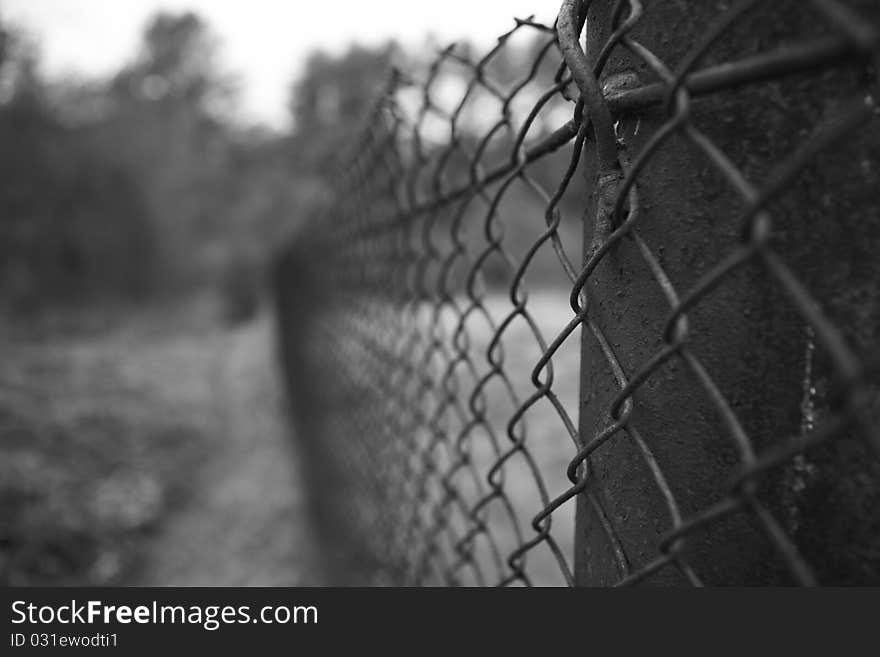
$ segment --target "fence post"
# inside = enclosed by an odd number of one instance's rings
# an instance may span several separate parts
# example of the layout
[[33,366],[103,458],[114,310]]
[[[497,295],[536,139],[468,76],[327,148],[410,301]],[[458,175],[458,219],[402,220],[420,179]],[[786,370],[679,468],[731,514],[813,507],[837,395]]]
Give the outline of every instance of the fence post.
[[[609,585],[658,563],[645,581],[654,584],[686,584],[688,569],[663,559],[660,540],[675,524],[639,440],[649,449],[684,522],[716,504],[744,500],[731,482],[744,461],[726,422],[686,360],[678,354],[652,372],[636,390],[629,424],[638,434],[621,430],[589,456],[587,489],[577,499],[575,573],[577,585]],[[863,436],[844,431],[831,444],[793,457],[760,478],[757,493],[793,552],[786,555],[748,504],[686,534],[679,557],[706,584],[773,584],[814,578],[822,583],[864,583],[880,579],[880,558],[877,554],[878,521],[864,521],[880,497],[880,472]],[[756,256],[734,270],[688,312],[688,346],[738,419],[757,455],[811,432],[835,414],[831,382],[836,366],[794,307],[779,280]],[[768,208],[774,224],[770,245],[857,354],[876,353],[880,339],[880,258],[880,202],[875,191],[880,180],[880,131],[875,120],[862,127],[857,136],[816,156]],[[702,130],[759,190],[845,110],[846,102],[867,96],[865,69],[856,65],[816,71],[714,93],[692,103],[690,122]],[[636,228],[681,296],[740,244],[745,204],[692,141],[677,134],[666,141],[637,179],[641,211]],[[663,330],[671,308],[654,279],[640,245],[630,236],[617,243],[601,261],[586,284],[591,316],[629,379],[664,347]],[[796,11],[790,3],[764,3],[744,15],[708,52],[707,66],[774,49],[783,39],[810,40],[819,29],[840,34],[840,26],[808,11]],[[630,34],[673,69],[723,13],[718,3],[654,3]],[[595,333],[584,327],[582,341],[580,436],[587,443],[611,422],[608,411],[621,388]],[[670,117],[660,106],[633,115],[616,117],[624,156],[634,158]],[[609,36],[614,1],[596,0],[589,7],[586,47],[596,53]],[[589,256],[595,213],[595,152],[588,146],[583,157],[588,193],[584,222],[584,254]],[[617,48],[604,74],[634,72],[645,82],[657,81],[639,61]],[[877,26],[877,10],[869,1],[849,4]]]

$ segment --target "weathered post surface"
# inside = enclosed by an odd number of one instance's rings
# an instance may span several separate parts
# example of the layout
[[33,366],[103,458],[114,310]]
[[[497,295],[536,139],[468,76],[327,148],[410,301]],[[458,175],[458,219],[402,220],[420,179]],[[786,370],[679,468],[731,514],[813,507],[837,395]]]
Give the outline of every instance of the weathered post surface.
[[[687,348],[702,365],[744,430],[757,456],[817,430],[843,412],[835,400],[836,364],[760,257],[752,257],[730,272],[688,311]],[[786,264],[854,354],[876,357],[880,342],[880,120],[876,116],[817,153],[766,207],[773,226],[768,247]],[[880,468],[865,431],[850,429],[758,476],[756,495],[819,584],[880,583]],[[855,100],[868,98],[876,71],[857,58],[839,57],[835,63],[819,62],[808,71],[772,77],[691,98],[689,122],[708,137],[760,193],[799,150],[804,149]],[[641,213],[635,227],[664,270],[681,298],[708,272],[742,244],[746,203],[700,148],[680,130],[662,144],[636,179]],[[684,522],[716,504],[737,498],[733,483],[744,462],[728,425],[691,367],[677,354],[658,368],[635,390],[630,424],[646,442],[677,503]],[[669,509],[633,436],[622,430],[589,456],[589,487],[577,502],[576,581],[581,585],[612,585],[662,556],[662,539],[673,527]],[[593,273],[587,285],[591,316],[602,330],[628,379],[662,349],[670,306],[632,235],[615,244]],[[783,555],[747,503],[685,534],[679,556],[705,584],[784,584],[793,581],[792,555]],[[758,3],[717,39],[695,69],[736,61],[791,44],[815,44],[843,33],[807,3]],[[716,1],[652,3],[630,34],[674,70],[733,3]],[[580,435],[587,442],[612,422],[608,413],[620,388],[594,334],[583,330]],[[661,104],[615,118],[624,158],[632,162],[671,115]],[[586,48],[595,55],[609,37],[614,1],[592,1],[586,27]],[[642,84],[658,81],[645,64],[618,46],[603,75],[634,71]],[[589,146],[584,155],[589,196],[585,213],[585,253],[589,253],[594,230],[596,161]],[[877,432],[878,388],[862,381],[865,425]],[[684,571],[670,562],[643,580],[650,584],[685,584]],[[843,3],[863,19],[862,28],[880,30],[876,2]]]

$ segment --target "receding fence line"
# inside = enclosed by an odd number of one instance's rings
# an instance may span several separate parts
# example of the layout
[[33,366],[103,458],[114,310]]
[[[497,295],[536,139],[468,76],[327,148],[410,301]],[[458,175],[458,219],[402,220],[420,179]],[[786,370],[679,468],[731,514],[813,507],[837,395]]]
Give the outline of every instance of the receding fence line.
[[880,394],[877,386],[880,340],[880,131],[877,120],[880,14],[872,2],[829,0],[687,4],[565,0],[553,27],[522,18],[478,61],[452,47],[442,50],[423,75],[395,72],[340,168],[328,207],[291,246],[277,268],[282,344],[298,432],[305,449],[316,521],[327,546],[328,569],[339,583],[502,585],[565,584],[880,583]]

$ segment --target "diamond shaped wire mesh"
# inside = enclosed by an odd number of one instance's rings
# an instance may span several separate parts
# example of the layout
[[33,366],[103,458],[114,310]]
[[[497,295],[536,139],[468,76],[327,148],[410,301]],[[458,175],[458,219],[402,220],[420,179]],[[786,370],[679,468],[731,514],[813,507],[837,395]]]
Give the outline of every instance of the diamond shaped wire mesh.
[[[280,267],[281,325],[299,430],[309,447],[312,493],[332,564],[345,582],[425,585],[532,585],[870,582],[880,577],[878,370],[878,204],[871,191],[877,168],[878,11],[868,2],[722,2],[705,4],[565,1],[553,26],[522,18],[482,57],[450,45],[421,71],[395,71],[340,164],[326,210],[303,230]],[[866,244],[862,261],[843,264],[836,229],[843,244]],[[807,206],[820,182],[829,185],[828,211]],[[833,223],[844,213],[862,218],[844,226]]]

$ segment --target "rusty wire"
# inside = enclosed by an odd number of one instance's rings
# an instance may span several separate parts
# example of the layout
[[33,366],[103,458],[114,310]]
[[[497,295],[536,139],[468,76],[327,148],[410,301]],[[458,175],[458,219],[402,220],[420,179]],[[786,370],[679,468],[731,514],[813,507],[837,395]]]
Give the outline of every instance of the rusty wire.
[[[378,572],[371,581],[417,584],[588,584],[575,570],[572,550],[581,554],[589,532],[603,533],[615,561],[617,584],[637,584],[670,567],[695,586],[703,582],[699,567],[689,562],[688,541],[728,516],[744,513],[766,538],[795,583],[815,584],[815,571],[759,491],[763,475],[809,451],[854,431],[880,455],[880,440],[869,383],[878,363],[856,354],[773,244],[773,203],[809,164],[877,116],[878,26],[843,1],[813,0],[807,4],[827,30],[817,37],[702,67],[708,52],[746,16],[765,10],[767,2],[744,0],[722,9],[675,65],[665,62],[635,34],[651,20],[651,8],[638,0],[613,2],[602,43],[581,42],[591,1],[565,0],[554,26],[522,18],[479,60],[450,45],[423,72],[395,72],[341,165],[330,207],[303,239],[326,299],[312,330],[304,337],[320,371],[332,373],[322,395],[320,436],[341,480],[326,484],[338,492],[348,522],[358,526],[356,542]],[[702,356],[692,347],[691,312],[740,268],[759,264],[799,315],[830,363],[835,382],[835,410],[819,424],[760,450]],[[761,180],[752,180],[694,120],[692,108],[703,97],[789,76],[816,74],[837,65],[866,70],[868,82]],[[740,242],[679,290],[660,256],[642,235],[642,175],[672,139],[685,139],[743,203]],[[711,503],[682,498],[683,482],[671,482],[653,451],[659,437],[643,433],[635,416],[638,390],[673,361],[681,363],[716,415],[739,460]],[[589,287],[596,271],[627,241],[633,244],[669,309],[659,350],[635,367],[623,365],[613,336],[592,311]],[[651,558],[635,558],[622,533],[624,519],[606,509],[607,499],[590,470],[593,457],[615,441],[630,441],[650,476],[636,485],[657,491],[666,515]],[[577,423],[589,396],[583,388],[574,404],[559,393],[560,365],[573,366],[561,352],[581,335],[603,358],[617,391],[596,427]],[[550,327],[529,292],[538,259],[549,252],[569,284],[567,320]],[[527,203],[543,207],[527,249],[515,252],[505,234],[513,206]],[[532,59],[514,79],[494,80],[494,62],[522,35],[531,35]],[[648,73],[634,85],[602,86],[608,62],[622,55]],[[636,148],[618,133],[617,122],[651,113],[660,117]],[[571,197],[582,202],[585,184],[595,214],[584,218],[585,244],[571,244]],[[574,530],[571,508],[578,499],[600,522]],[[531,173],[537,162],[554,157],[555,187]],[[465,85],[451,105],[440,89],[453,72]],[[540,430],[566,437],[549,447],[533,437],[534,417],[544,426]],[[570,118],[554,130],[543,117],[564,107]],[[536,353],[525,370],[510,348]]]

